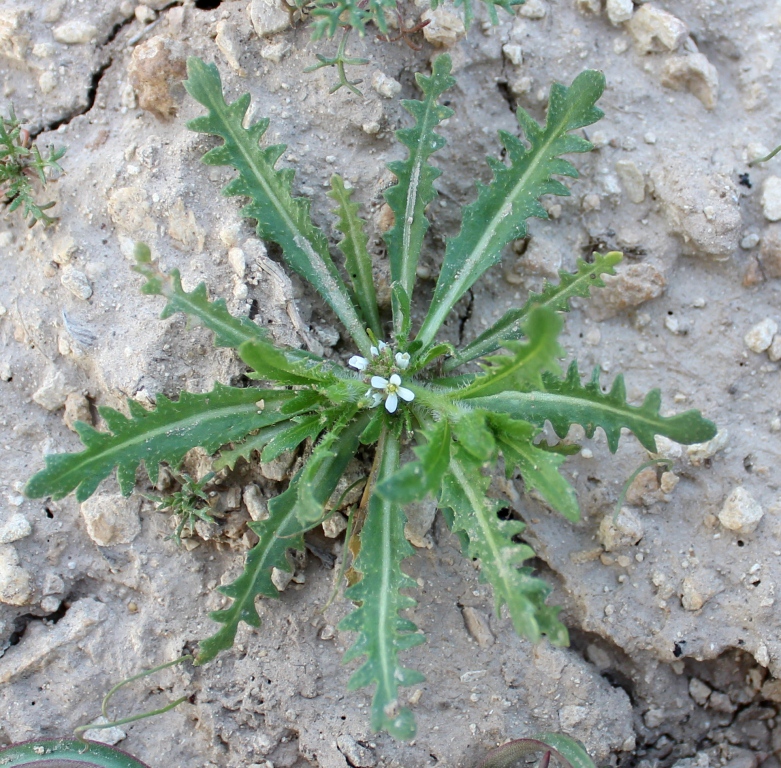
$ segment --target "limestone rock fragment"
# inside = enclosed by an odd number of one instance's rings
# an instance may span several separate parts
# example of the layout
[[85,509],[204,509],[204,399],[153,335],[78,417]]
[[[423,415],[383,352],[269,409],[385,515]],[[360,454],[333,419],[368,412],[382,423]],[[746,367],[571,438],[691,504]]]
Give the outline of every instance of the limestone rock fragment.
[[169,227],[168,225],[168,233],[174,241],[174,246],[178,249],[190,253],[194,252],[199,253],[203,251],[205,240],[205,231],[197,224],[193,210],[186,210],[181,197],[177,199],[168,212]]
[[686,90],[699,99],[708,110],[714,109],[718,100],[719,86],[718,72],[703,53],[693,53],[688,55],[674,56],[669,57],[664,65],[661,78],[661,85],[676,90]]
[[67,381],[64,372],[51,369],[46,374],[42,385],[32,396],[33,401],[47,410],[54,411],[62,407],[65,403],[68,395],[72,390]]
[[607,0],[606,5],[606,13],[612,25],[616,26],[631,19],[634,8],[633,0]]
[[77,298],[83,301],[87,300],[93,295],[93,290],[88,278],[84,272],[75,268],[71,265],[67,265],[62,269],[61,278],[61,283],[67,290]]
[[423,28],[424,39],[436,47],[450,48],[460,39],[465,36],[466,32],[462,19],[457,15],[441,8],[426,10],[421,16],[421,21],[429,21],[428,25]]
[[247,8],[251,23],[257,35],[262,38],[284,31],[291,26],[291,15],[283,0],[251,0]]
[[85,395],[79,392],[70,392],[66,397],[64,405],[65,407],[63,416],[63,420],[65,424],[69,429],[74,430],[75,423],[79,421],[90,424],[92,420],[89,401]]
[[773,338],[778,331],[778,326],[776,322],[770,318],[765,319],[754,325],[744,337],[744,341],[747,347],[752,351],[756,353],[760,353],[766,351],[771,345]]
[[239,59],[242,49],[237,30],[235,25],[226,20],[220,20],[216,26],[216,30],[215,43],[225,58],[225,60],[234,71],[241,76],[246,76],[246,72],[240,64]]
[[436,516],[437,506],[436,501],[428,499],[420,502],[412,503],[405,507],[407,518],[405,525],[405,537],[414,547],[431,549],[434,545],[429,532]]
[[32,579],[30,573],[20,565],[18,554],[12,544],[1,544],[0,549],[0,602],[11,605],[22,606],[30,603],[32,599]]
[[600,15],[602,9],[602,0],[575,0],[575,4],[578,11],[584,14]]
[[689,684],[689,694],[696,703],[701,706],[705,706],[712,690],[707,684],[697,678],[691,677]]
[[462,609],[462,614],[465,626],[467,630],[480,647],[489,647],[494,644],[495,638],[491,630],[486,616],[471,606],[467,606]]
[[645,302],[658,297],[663,293],[667,283],[665,276],[657,267],[647,262],[635,263],[621,270],[614,276],[607,276],[605,280],[606,286],[596,291],[594,304],[596,313],[601,320],[611,317],[628,308],[635,307]]
[[644,532],[642,522],[636,513],[628,507],[622,507],[614,523],[613,512],[609,512],[603,517],[598,530],[598,539],[606,551],[610,552],[637,544],[642,539]]
[[741,235],[742,220],[738,203],[738,196],[733,181],[722,174],[707,174],[692,168],[691,161],[681,156],[671,156],[651,170],[650,176],[654,189],[655,197],[659,200],[671,231],[684,240],[685,254],[725,260],[737,249]]
[[681,606],[688,611],[698,611],[711,599],[717,594],[724,590],[716,571],[706,568],[700,568],[684,579],[681,586]]
[[133,234],[144,232],[152,232],[156,229],[154,222],[149,214],[151,209],[148,196],[145,190],[139,187],[121,187],[111,191],[108,196],[107,211],[110,218],[116,227],[126,233]]
[[781,224],[772,224],[765,229],[762,234],[759,258],[764,273],[767,278],[777,278],[781,277]]
[[350,766],[357,768],[372,768],[377,765],[377,759],[373,751],[359,744],[353,737],[348,734],[342,734],[337,739],[337,746],[339,750],[345,757]]
[[643,174],[634,161],[628,160],[618,160],[615,165],[615,169],[622,186],[626,192],[631,202],[638,204],[643,202],[645,198],[645,179]]
[[0,545],[8,544],[27,537],[32,533],[32,526],[25,516],[21,512],[11,516],[10,518],[0,525]]
[[761,202],[763,214],[768,221],[775,222],[781,220],[781,178],[776,176],[770,176],[763,181],[762,190]]
[[181,82],[186,78],[186,70],[184,49],[181,43],[166,35],[157,35],[135,47],[128,68],[129,80],[136,93],[139,107],[152,113],[160,119],[167,119],[176,114],[178,103],[184,92]]
[[401,91],[401,84],[393,78],[385,75],[382,71],[378,70],[373,73],[371,81],[372,87],[382,96],[386,98],[395,98]]
[[88,43],[97,37],[98,31],[95,26],[84,20],[73,20],[64,23],[55,28],[52,33],[55,40],[61,43],[72,45]]
[[141,502],[139,497],[125,497],[120,494],[96,494],[81,504],[81,513],[85,523],[88,535],[99,546],[112,546],[131,543],[141,531],[141,523],[139,513]]
[[720,522],[726,528],[744,534],[753,533],[764,515],[762,507],[753,497],[750,493],[741,486],[737,486],[728,496],[721,511],[718,516]]
[[689,36],[689,31],[685,23],[672,14],[648,2],[638,7],[626,27],[634,39],[636,51],[642,55],[662,51],[674,52],[680,48]]

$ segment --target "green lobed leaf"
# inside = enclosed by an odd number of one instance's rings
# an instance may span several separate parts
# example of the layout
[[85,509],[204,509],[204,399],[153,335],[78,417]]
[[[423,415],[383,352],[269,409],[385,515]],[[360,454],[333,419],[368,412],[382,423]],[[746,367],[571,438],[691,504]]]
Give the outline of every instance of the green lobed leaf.
[[546,125],[541,128],[522,108],[518,109],[517,118],[530,146],[526,146],[519,138],[501,130],[499,134],[510,162],[509,167],[495,160],[489,162],[494,173],[493,181],[488,185],[478,185],[478,199],[464,209],[461,231],[455,238],[448,240],[444,259],[428,314],[417,337],[426,348],[432,343],[439,329],[456,303],[484,272],[500,259],[502,250],[510,241],[524,237],[526,233],[526,220],[531,217],[547,218],[547,213],[537,200],[544,194],[568,195],[569,191],[563,184],[553,179],[553,175],[577,177],[576,168],[558,156],[567,153],[589,151],[593,146],[584,139],[568,133],[598,121],[604,114],[594,106],[606,86],[604,76],[599,72],[587,70],[579,75],[569,88],[555,82],[551,89]]
[[482,364],[484,373],[475,377],[471,384],[457,392],[454,396],[461,400],[498,394],[505,391],[542,387],[542,375],[544,371],[555,372],[560,371],[557,359],[563,356],[563,352],[557,340],[563,325],[561,318],[550,308],[533,307],[523,325],[527,341],[508,341],[503,344],[511,354],[497,355],[485,358],[488,365]]
[[221,137],[225,143],[210,150],[201,160],[208,165],[231,165],[241,174],[224,188],[223,193],[228,196],[248,196],[252,201],[242,209],[242,215],[257,219],[257,235],[280,245],[287,264],[313,286],[333,309],[364,355],[368,357],[371,343],[354,307],[349,293],[330,256],[326,236],[311,222],[308,199],[292,197],[291,184],[294,173],[288,169],[277,171],[274,167],[285,148],[282,144],[260,148],[259,143],[270,122],[265,118],[245,129],[242,124],[251,100],[248,93],[229,104],[224,100],[220,76],[216,66],[192,57],[187,62],[188,79],[183,83],[191,96],[208,109],[208,115],[191,120],[187,125],[191,130]]
[[272,381],[285,385],[324,385],[336,383],[337,377],[334,364],[318,356],[301,350],[277,347],[273,343],[263,340],[252,340],[239,346],[239,354],[246,363],[251,366],[257,375],[253,377]]
[[[415,126],[396,131],[396,138],[410,150],[406,160],[390,162],[387,167],[397,178],[398,182],[383,193],[395,217],[394,225],[384,236],[388,249],[392,282],[399,284],[408,297],[412,296],[423,239],[429,226],[424,209],[437,195],[433,182],[442,172],[428,163],[429,158],[447,142],[433,129],[453,114],[453,110],[438,103],[440,96],[456,83],[450,75],[452,59],[445,53],[434,60],[430,78],[416,73],[416,81],[424,94],[424,100],[402,100],[402,105],[415,119]],[[394,329],[399,335],[403,319],[394,313]]]
[[[400,611],[414,607],[417,602],[399,590],[417,588],[417,583],[400,569],[400,562],[414,553],[404,534],[405,515],[400,505],[383,498],[378,494],[372,494],[367,517],[360,535],[361,548],[354,567],[362,576],[361,580],[347,590],[346,595],[359,606],[339,623],[339,630],[358,632],[357,640],[345,655],[345,662],[365,654],[366,660],[350,679],[350,690],[376,683],[371,710],[371,726],[374,731],[386,730],[392,737],[408,740],[414,737],[416,730],[414,716],[410,709],[401,706],[398,700],[398,687],[412,685],[425,680],[419,672],[401,666],[398,659],[399,653],[425,641],[413,623],[399,615]],[[397,472],[399,457],[399,439],[386,429],[379,445],[380,457],[377,482],[381,483]]]
[[254,452],[260,453],[272,439],[288,428],[290,422],[284,422],[260,429],[257,433],[239,442],[231,449],[222,450],[219,457],[213,461],[213,468],[216,472],[224,468],[234,469],[237,462],[240,457],[249,463]]
[[[46,467],[30,478],[24,492],[31,498],[48,496],[59,500],[75,489],[78,502],[86,501],[116,466],[121,492],[128,496],[134,486],[136,469],[143,461],[152,483],[156,483],[159,463],[164,462],[176,467],[188,451],[195,447],[202,447],[210,454],[226,443],[243,438],[252,431],[285,419],[279,408],[295,393],[251,388],[240,389],[217,384],[211,392],[200,394],[182,392],[177,402],[160,395],[155,410],[147,411],[136,401],[128,400],[130,418],[108,407],[98,409],[111,432],[100,432],[81,421],[75,424],[86,449],[78,453],[55,454],[46,456]],[[257,407],[260,400],[266,401],[263,408]]]
[[93,768],[148,768],[145,764],[125,752],[104,744],[78,739],[48,739],[18,744],[13,744],[0,749],[0,764],[5,768],[19,768],[23,766],[41,766],[48,767],[67,766]]
[[[269,517],[263,521],[249,523],[249,527],[259,536],[259,542],[248,552],[243,573],[232,583],[218,588],[220,592],[233,600],[229,607],[209,614],[213,620],[223,625],[215,634],[200,642],[195,664],[202,665],[211,660],[220,652],[228,649],[233,645],[239,625],[242,621],[255,628],[260,626],[260,618],[255,607],[255,598],[259,596],[277,598],[280,594],[271,580],[271,569],[291,570],[285,553],[289,549],[303,550],[304,546],[302,527],[298,515],[300,472],[291,482],[287,490],[268,503]],[[336,450],[321,467],[316,477],[311,479],[313,496],[323,504],[330,498],[341,476],[357,450],[358,436],[365,425],[365,420],[356,419],[344,432]]]
[[487,426],[486,421],[488,413],[483,410],[474,409],[465,413],[452,425],[453,433],[462,449],[478,460],[484,462],[492,459],[496,451],[496,443],[492,432]]
[[486,496],[491,479],[482,474],[482,462],[473,458],[459,446],[451,457],[449,470],[443,478],[440,506],[451,510],[453,532],[464,534],[468,543],[468,556],[480,559],[481,574],[493,587],[497,611],[506,603],[516,632],[536,643],[544,633],[555,645],[566,645],[569,637],[566,628],[557,618],[558,608],[544,605],[551,588],[544,581],[533,576],[531,567],[521,567],[524,561],[534,557],[534,551],[527,544],[516,544],[512,538],[524,530],[524,524],[517,520],[502,520],[496,515],[502,504]]
[[314,439],[323,429],[323,420],[320,414],[307,414],[293,419],[285,424],[284,428],[279,430],[268,442],[261,452],[261,461],[265,463],[271,462],[285,452],[294,450],[308,438]]
[[339,205],[335,211],[340,217],[337,227],[345,236],[338,245],[345,257],[346,268],[365,321],[377,337],[382,337],[382,331],[372,271],[372,262],[367,249],[367,237],[364,231],[364,223],[358,215],[359,204],[351,201],[352,190],[346,189],[342,178],[335,174],[331,178],[331,191],[327,194]]
[[158,266],[152,263],[148,248],[145,244],[136,243],[136,256],[137,264],[133,269],[148,279],[142,287],[142,293],[149,295],[163,295],[168,301],[160,317],[165,319],[180,311],[196,319],[199,323],[215,333],[214,342],[216,346],[237,348],[247,341],[262,340],[266,337],[265,331],[247,317],[235,317],[228,311],[225,299],[209,300],[206,286],[202,282],[191,292],[187,292],[183,289],[179,271],[175,269],[165,275]]
[[[524,4],[525,0],[483,0],[488,11],[492,25],[497,25],[499,20],[496,8],[503,8],[508,14],[513,14],[516,7]],[[472,0],[454,0],[454,7],[463,9],[464,23],[468,29],[474,17],[474,12],[472,6]],[[436,9],[442,0],[431,0],[431,5],[432,9]]]
[[522,307],[510,310],[501,319],[445,362],[444,369],[447,373],[466,362],[494,351],[505,341],[521,338],[524,334],[523,323],[534,306],[547,307],[559,312],[569,311],[569,300],[574,297],[587,297],[593,288],[604,287],[602,276],[615,274],[614,268],[624,256],[617,252],[610,252],[604,255],[595,252],[593,264],[578,258],[576,273],[570,273],[563,270],[559,272],[560,280],[558,284],[546,282],[541,293],[532,292]]
[[575,491],[559,472],[559,467],[566,461],[566,456],[539,448],[532,442],[540,430],[527,422],[513,419],[505,414],[490,414],[488,419],[493,429],[497,444],[504,456],[506,473],[509,478],[517,466],[527,487],[535,490],[555,509],[572,522],[577,522],[580,518],[579,506]]
[[537,392],[508,392],[488,397],[476,398],[470,402],[476,406],[524,420],[541,427],[548,420],[560,438],[565,437],[571,424],[581,424],[589,438],[599,426],[605,433],[609,449],[613,454],[617,450],[622,428],[629,429],[648,451],[656,451],[655,436],[659,434],[682,444],[706,442],[716,436],[716,426],[694,409],[667,418],[660,414],[661,396],[659,389],[650,390],[640,407],[626,403],[626,389],[622,374],[615,378],[609,392],[603,392],[599,382],[599,370],[595,369],[590,380],[583,384],[580,379],[577,363],[573,360],[564,379],[549,374],[543,375],[543,389]]
[[422,499],[429,494],[435,494],[440,486],[441,479],[449,464],[451,439],[450,434],[450,425],[445,418],[421,431],[427,442],[414,448],[417,460],[408,462],[397,472],[376,487],[376,492],[388,500],[403,504]]

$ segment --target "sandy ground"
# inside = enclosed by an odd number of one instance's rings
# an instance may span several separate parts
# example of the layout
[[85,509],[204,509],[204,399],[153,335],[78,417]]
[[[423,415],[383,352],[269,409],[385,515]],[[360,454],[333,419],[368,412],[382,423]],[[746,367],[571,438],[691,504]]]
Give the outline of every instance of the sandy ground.
[[[600,365],[605,384],[624,371],[632,401],[658,385],[668,412],[697,407],[721,429],[717,443],[695,450],[660,444],[673,472],[649,470],[632,486],[618,531],[604,526],[628,477],[649,455],[628,435],[614,457],[599,433],[566,466],[582,502],[583,522],[570,525],[524,492],[521,481],[500,484],[539,554],[538,570],[551,583],[574,642],[569,650],[525,643],[493,611],[491,593],[439,519],[405,568],[420,584],[413,619],[429,638],[404,659],[428,678],[412,695],[420,731],[409,745],[369,732],[367,690],[348,693],[341,657],[351,638],[334,628],[350,607],[341,597],[325,610],[342,541],[312,536],[310,554],[279,602],[261,604],[262,630],[242,629],[234,649],[206,668],[169,670],[117,702],[129,712],[187,694],[188,702],[164,716],[125,727],[121,746],[155,767],[473,766],[486,750],[508,738],[557,729],[584,741],[600,764],[753,768],[776,763],[781,682],[781,634],[774,602],[781,550],[779,362],[781,223],[781,158],[750,169],[747,162],[780,142],[781,5],[773,0],[666,0],[633,7],[619,0],[529,0],[524,10],[492,27],[480,8],[471,30],[450,45],[458,86],[447,96],[455,114],[441,130],[449,145],[435,157],[443,173],[422,266],[435,278],[445,237],[457,230],[459,206],[474,199],[474,182],[490,176],[483,156],[498,153],[497,127],[518,133],[513,111],[519,105],[542,120],[550,81],[570,82],[584,67],[605,71],[604,120],[586,131],[598,149],[574,160],[581,174],[568,198],[547,200],[550,221],[531,221],[530,236],[476,287],[445,332],[466,341],[549,277],[599,248],[626,252],[619,279],[570,314],[563,344],[584,372]],[[146,240],[167,269],[178,267],[188,288],[202,281],[233,310],[269,327],[277,340],[343,358],[353,353],[333,332],[333,319],[310,291],[280,271],[220,189],[231,173],[198,163],[211,141],[183,127],[200,110],[178,84],[188,54],[217,63],[229,94],[252,93],[254,117],[271,117],[267,141],[289,144],[281,164],[296,169],[296,190],[312,198],[314,217],[336,239],[325,191],[334,170],[350,180],[370,226],[378,274],[386,270],[380,240],[388,161],[402,156],[392,132],[410,121],[399,100],[418,96],[413,77],[441,50],[419,37],[423,50],[368,38],[351,42],[349,53],[371,59],[360,70],[362,98],[343,89],[329,97],[334,71],[301,74],[317,52],[331,54],[334,44],[311,42],[305,24],[264,34],[280,13],[272,3],[225,0],[216,7],[92,0],[4,1],[0,7],[0,70],[4,96],[46,144],[67,145],[64,176],[47,190],[60,218],[55,227],[27,229],[16,215],[0,220],[0,447],[0,600],[0,743],[65,734],[98,715],[100,698],[114,681],[192,650],[212,629],[206,612],[222,605],[215,587],[239,573],[248,541],[240,490],[253,482],[265,500],[282,490],[290,466],[243,467],[218,487],[229,514],[208,540],[177,548],[167,519],[139,494],[123,502],[113,479],[103,483],[93,504],[26,500],[20,490],[47,453],[78,449],[73,419],[99,420],[96,406],[111,406],[241,381],[244,369],[229,350],[213,350],[209,334],[177,317],[160,321],[161,299],[140,296],[141,278],[130,270],[132,241]],[[205,459],[193,458],[191,471],[205,471]],[[420,307],[434,284],[424,280]]]

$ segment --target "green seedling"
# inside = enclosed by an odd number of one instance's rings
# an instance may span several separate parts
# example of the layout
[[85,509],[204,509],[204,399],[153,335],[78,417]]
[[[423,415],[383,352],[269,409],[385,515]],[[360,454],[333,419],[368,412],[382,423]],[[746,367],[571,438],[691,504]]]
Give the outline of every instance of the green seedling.
[[583,745],[579,742],[565,735],[556,733],[542,733],[532,737],[511,741],[491,751],[478,768],[524,768],[531,765],[536,756],[541,757],[534,768],[549,768],[551,761],[555,762],[560,768],[596,768]]
[[176,469],[187,452],[198,445],[211,454],[223,449],[216,466],[233,467],[238,460],[269,462],[286,451],[304,450],[305,461],[285,491],[268,503],[269,518],[248,524],[260,539],[247,555],[244,571],[233,583],[220,587],[226,607],[211,613],[217,631],[200,642],[195,663],[204,664],[232,646],[240,623],[260,627],[255,598],[280,596],[271,579],[272,568],[290,570],[286,550],[304,548],[304,532],[322,523],[341,476],[358,452],[374,456],[361,503],[354,513],[349,550],[357,553],[346,595],[357,607],[339,625],[356,638],[345,659],[363,658],[348,687],[375,686],[370,725],[403,740],[415,736],[414,714],[403,702],[401,688],[422,682],[423,675],[402,665],[403,653],[426,639],[402,612],[415,606],[416,582],[403,572],[402,562],[414,552],[404,537],[405,505],[432,495],[468,557],[479,561],[482,577],[492,585],[497,611],[504,606],[517,632],[533,641],[569,642],[567,630],[546,600],[551,588],[524,563],[535,555],[530,545],[518,541],[524,522],[498,517],[505,503],[488,492],[500,458],[508,476],[521,476],[526,487],[571,522],[580,519],[576,493],[559,470],[573,446],[543,442],[540,431],[547,421],[561,441],[576,423],[591,437],[601,427],[611,453],[617,450],[622,430],[630,430],[647,450],[655,451],[657,434],[687,445],[712,439],[717,429],[694,410],[662,417],[660,390],[651,390],[640,405],[628,404],[622,375],[604,391],[597,371],[584,382],[574,361],[564,372],[558,338],[570,299],[587,296],[620,261],[621,253],[596,254],[510,311],[461,349],[437,337],[455,306],[512,241],[526,236],[528,217],[548,218],[539,197],[570,194],[554,176],[577,177],[577,170],[561,155],[587,152],[593,147],[577,132],[602,118],[596,104],[606,84],[600,72],[584,71],[568,86],[553,84],[544,126],[520,108],[516,116],[524,138],[501,131],[507,161],[488,160],[494,177],[463,210],[461,230],[447,241],[437,282],[423,322],[414,328],[411,313],[419,261],[429,225],[425,210],[437,195],[434,183],[441,172],[429,162],[446,141],[435,129],[454,112],[439,100],[454,84],[448,55],[435,59],[431,76],[416,76],[424,98],[402,102],[414,122],[395,134],[409,154],[388,165],[397,182],[384,193],[396,221],[385,237],[392,281],[392,311],[387,319],[378,308],[365,226],[344,180],[334,175],[330,195],[336,205],[343,263],[337,267],[326,235],[310,219],[308,200],[291,196],[292,170],[274,168],[286,147],[259,144],[269,125],[267,118],[244,128],[250,96],[226,103],[217,67],[190,58],[186,89],[208,112],[188,123],[190,129],[223,139],[202,158],[208,166],[231,166],[239,172],[223,193],[250,199],[241,212],[257,221],[257,236],[277,244],[287,265],[318,292],[344,326],[347,365],[298,349],[276,346],[262,329],[246,317],[232,317],[223,300],[209,301],[204,284],[187,293],[176,270],[165,275],[152,261],[148,247],[137,247],[138,271],[146,277],[143,293],[166,297],[163,318],[182,311],[213,331],[216,346],[235,348],[261,386],[242,388],[219,385],[205,394],[182,393],[176,402],[159,395],[154,411],[131,400],[127,416],[109,408],[99,409],[109,432],[78,424],[84,451],[46,456],[46,466],[26,486],[28,496],[87,499],[116,466],[121,492],[131,493],[142,461],[155,484],[161,461]]
[[186,531],[191,537],[195,530],[195,523],[199,520],[212,524],[216,523],[215,519],[208,513],[209,507],[209,496],[204,489],[215,476],[215,472],[209,472],[199,482],[185,473],[174,478],[180,483],[180,489],[164,497],[156,496],[147,496],[149,500],[155,503],[157,511],[168,513],[177,520],[176,528],[171,537],[177,544],[181,546],[181,534]]
[[38,220],[46,226],[57,220],[45,213],[56,204],[52,201],[41,205],[35,201],[33,181],[37,179],[41,186],[45,186],[48,180],[62,172],[62,168],[58,163],[65,153],[65,148],[55,149],[50,146],[48,156],[44,157],[41,153],[36,144],[32,143],[29,132],[23,128],[11,106],[8,118],[0,118],[0,200],[6,204],[10,213],[21,207],[23,218],[30,218],[29,225],[33,226]]

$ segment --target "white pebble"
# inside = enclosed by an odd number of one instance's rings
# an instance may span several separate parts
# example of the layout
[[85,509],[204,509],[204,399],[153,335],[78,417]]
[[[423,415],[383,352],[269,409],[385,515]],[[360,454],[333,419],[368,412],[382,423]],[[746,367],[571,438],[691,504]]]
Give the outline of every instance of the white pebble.
[[32,533],[32,526],[24,515],[17,513],[0,526],[0,544],[8,544],[26,537]]
[[749,233],[742,238],[740,242],[740,247],[745,250],[749,250],[757,246],[760,240],[759,234],[755,233]]
[[763,183],[761,201],[764,216],[768,220],[773,222],[781,220],[781,178],[774,176],[769,176]]
[[62,285],[70,291],[73,295],[82,300],[88,300],[92,295],[93,291],[89,281],[85,273],[68,265],[62,270],[61,281]]
[[0,602],[12,605],[21,606],[29,603],[32,596],[32,580],[29,572],[21,566],[17,552],[12,544],[2,544],[0,548]]
[[756,353],[761,353],[768,349],[771,345],[774,337],[778,330],[778,326],[776,322],[770,318],[766,318],[751,328],[744,338],[744,342],[749,349]]
[[781,360],[781,335],[775,335],[772,340],[771,344],[767,350],[768,357],[772,363]]
[[393,78],[386,75],[382,72],[378,70],[373,73],[371,82],[374,89],[382,96],[386,98],[393,98],[401,92],[401,84]]
[[614,26],[624,22],[629,21],[632,17],[634,6],[632,0],[607,0],[606,6],[606,10],[609,20]]
[[727,529],[742,533],[751,533],[756,529],[764,514],[761,505],[743,487],[738,486],[728,496],[721,511],[718,516],[720,522]]
[[94,39],[98,33],[97,27],[85,21],[74,20],[65,23],[55,28],[52,33],[56,41],[62,43],[71,45],[87,43]]

